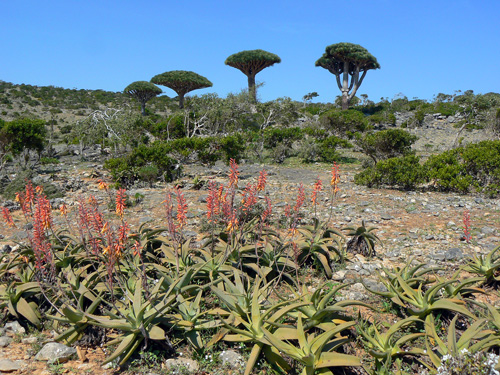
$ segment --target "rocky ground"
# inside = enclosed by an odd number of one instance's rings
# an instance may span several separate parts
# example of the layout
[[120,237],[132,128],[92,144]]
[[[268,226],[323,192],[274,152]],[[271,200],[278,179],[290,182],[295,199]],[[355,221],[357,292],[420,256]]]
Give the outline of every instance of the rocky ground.
[[[341,173],[340,192],[333,202],[327,192],[321,193],[318,202],[318,217],[324,221],[332,215],[331,224],[338,228],[361,225],[363,219],[367,226],[375,226],[383,245],[377,247],[377,256],[369,260],[357,254],[343,269],[335,271],[333,279],[339,282],[354,282],[344,293],[346,298],[364,300],[370,298],[358,280],[363,279],[374,288],[378,288],[377,275],[382,266],[389,267],[406,263],[409,259],[444,268],[443,274],[449,275],[461,265],[467,257],[474,253],[485,253],[500,245],[500,200],[435,192],[406,192],[397,190],[371,189],[355,185],[352,180],[361,167],[359,163],[340,165]],[[37,374],[60,373],[99,374],[112,373],[114,369],[104,368],[100,364],[106,355],[101,349],[89,350],[84,357],[74,354],[68,362],[60,366],[47,364],[46,359],[36,358],[42,348],[53,337],[51,333],[16,333],[12,328],[6,328],[0,338],[0,373],[8,371]],[[330,180],[330,166],[322,164],[286,166],[241,164],[241,186],[255,181],[261,169],[266,169],[269,173],[267,190],[274,207],[273,215],[275,219],[280,217],[287,203],[294,203],[299,184],[303,183],[309,197],[315,180],[319,177],[327,188]],[[109,176],[103,167],[98,154],[94,161],[78,162],[79,156],[68,157],[59,164],[44,167],[35,180],[51,182],[66,191],[65,197],[52,202],[55,208],[63,201],[73,209],[79,196],[95,195],[105,208],[109,198],[104,191],[98,189],[97,180],[101,178],[109,182]],[[200,224],[206,212],[206,184],[200,189],[196,189],[196,182],[212,180],[226,182],[227,167],[221,163],[211,168],[195,165],[187,166],[183,177],[174,183],[181,187],[188,202],[188,224],[184,234],[195,241],[201,238]],[[145,223],[152,227],[161,227],[165,225],[163,202],[167,190],[175,184],[158,184],[152,187],[138,187],[128,191],[131,201],[138,201],[127,210],[126,218],[133,230]],[[13,211],[17,228],[11,229],[1,223],[0,250],[5,251],[16,251],[17,244],[26,240],[25,224],[20,211]],[[453,127],[442,125],[446,129],[440,136],[438,127],[429,130],[428,137],[439,143],[444,142],[448,143],[454,139]],[[472,224],[472,244],[464,241],[462,220],[465,209],[470,212]],[[303,213],[305,217],[313,217],[313,209],[309,204]],[[15,208],[16,202],[4,201],[2,205]],[[497,298],[492,295],[486,298],[495,304]],[[63,225],[62,219],[55,219],[56,225]],[[469,132],[471,138],[479,135]]]

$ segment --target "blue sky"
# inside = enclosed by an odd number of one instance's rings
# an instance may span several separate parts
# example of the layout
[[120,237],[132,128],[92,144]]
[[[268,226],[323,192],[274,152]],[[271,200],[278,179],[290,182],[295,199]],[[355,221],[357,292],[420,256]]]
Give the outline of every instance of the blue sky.
[[[0,59],[0,80],[41,86],[50,85],[68,88],[120,91],[133,81],[148,80],[154,75],[171,70],[192,70],[212,81],[214,87],[191,92],[196,95],[214,91],[221,96],[238,92],[247,86],[246,77],[239,71],[224,64],[226,57],[241,50],[263,49],[281,56],[282,62],[266,69],[257,75],[257,81],[265,83],[259,92],[260,99],[264,101],[286,96],[298,101],[309,92],[319,92],[317,101],[332,102],[339,93],[333,74],[313,65],[328,45],[340,42],[357,43],[368,49],[379,61],[382,69],[368,72],[358,94],[366,94],[375,101],[401,93],[409,97],[432,99],[432,95],[470,89],[477,93],[500,92],[500,0],[409,1],[403,0],[311,1],[235,0],[229,1],[205,0],[119,1],[107,0],[16,1],[0,0],[0,12],[3,16],[0,25],[2,55]],[[175,96],[174,92],[165,87],[161,87],[168,96]]]

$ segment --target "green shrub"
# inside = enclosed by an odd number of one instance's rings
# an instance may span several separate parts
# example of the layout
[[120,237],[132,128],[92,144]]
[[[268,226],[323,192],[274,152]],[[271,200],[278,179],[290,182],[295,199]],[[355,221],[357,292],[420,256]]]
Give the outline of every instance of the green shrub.
[[301,110],[304,112],[306,112],[312,115],[319,115],[324,109],[325,108],[321,105],[317,104],[309,104],[304,108]]
[[371,187],[384,185],[397,186],[405,190],[409,190],[426,181],[425,169],[421,166],[419,157],[411,154],[406,156],[392,158],[378,162],[375,167],[370,167],[357,174],[354,179],[356,184],[364,185]]
[[159,170],[157,166],[155,165],[147,165],[138,169],[138,170],[137,174],[140,179],[149,183],[149,184],[151,188],[153,184],[157,179],[159,175]]
[[169,116],[166,120],[152,125],[151,127],[151,131],[153,135],[163,140],[172,139],[182,138],[186,136],[186,132],[184,123],[184,119],[183,115],[178,114]]
[[179,175],[179,158],[185,162],[189,160],[212,164],[218,160],[228,161],[232,158],[239,160],[245,148],[245,141],[241,135],[234,135],[225,137],[203,137],[181,138],[168,141],[156,141],[149,145],[142,144],[133,149],[131,153],[124,157],[110,159],[105,162],[105,166],[111,173],[114,180],[125,186],[129,186],[138,180],[146,181],[151,184],[155,170],[157,176],[167,181],[171,181]]
[[430,157],[424,166],[428,172],[428,176],[437,188],[444,191],[453,191],[465,193],[473,189],[490,197],[497,197],[500,193],[500,141],[484,141],[476,144],[471,144]]
[[[28,170],[21,173],[18,173],[15,178],[5,185],[1,187],[0,192],[4,198],[9,199],[14,199],[17,192],[24,191],[27,181],[31,180],[35,175],[32,170]],[[60,198],[64,196],[64,192],[56,186],[48,182],[43,182],[41,183],[33,183],[34,186],[41,186],[43,189],[45,195],[50,199],[56,198]]]
[[302,130],[298,127],[294,127],[290,128],[268,128],[264,130],[264,144],[266,148],[271,149],[276,147],[281,144],[287,147],[291,147],[294,141],[298,140],[302,138],[303,134]]
[[20,118],[9,122],[5,122],[0,130],[1,148],[9,151],[14,155],[18,155],[25,150],[35,150],[39,152],[43,150],[46,136],[45,121],[38,119]]
[[332,163],[339,160],[341,154],[337,150],[338,147],[350,148],[353,145],[349,142],[336,136],[331,136],[318,142],[320,145],[319,149],[319,153],[321,160],[325,162]]
[[40,163],[43,165],[50,164],[59,164],[60,162],[57,158],[51,157],[43,157],[40,159]]
[[157,169],[158,175],[168,182],[173,180],[179,174],[178,161],[168,155],[170,148],[167,143],[155,142],[151,146],[141,145],[136,148],[128,155],[124,157],[108,159],[103,166],[110,171],[114,180],[124,186],[130,186],[136,181],[141,179],[139,172],[140,168],[147,166],[151,166]]
[[428,174],[429,179],[432,181],[434,186],[441,191],[453,191],[461,193],[467,193],[472,183],[472,177],[467,175],[464,167],[460,162],[456,154],[456,150],[453,150],[432,156],[424,164]]
[[244,137],[239,133],[221,138],[218,139],[220,149],[223,153],[226,163],[232,158],[238,162],[246,149],[246,145]]
[[415,111],[414,119],[415,119],[417,125],[422,125],[424,121],[426,112],[425,111],[424,109],[417,109],[419,110]]
[[440,113],[443,115],[448,116],[452,116],[456,114],[461,109],[459,105],[455,103],[446,102],[444,103],[438,103],[435,108],[434,112],[436,113]]
[[408,155],[413,153],[411,146],[417,139],[417,137],[402,129],[389,129],[367,134],[363,136],[358,136],[356,143],[361,149],[361,151],[371,158],[376,164],[379,160]]
[[313,127],[306,127],[302,129],[303,134],[314,138],[320,140],[324,139],[328,137],[328,132],[324,129]]
[[373,125],[374,124],[388,124],[395,125],[396,123],[396,118],[394,114],[389,112],[379,112],[372,115],[368,117],[368,121]]
[[368,122],[363,113],[356,110],[348,109],[350,110],[331,110],[323,114],[320,118],[320,124],[326,129],[331,131],[338,136],[348,136],[357,131],[362,132],[368,129]]

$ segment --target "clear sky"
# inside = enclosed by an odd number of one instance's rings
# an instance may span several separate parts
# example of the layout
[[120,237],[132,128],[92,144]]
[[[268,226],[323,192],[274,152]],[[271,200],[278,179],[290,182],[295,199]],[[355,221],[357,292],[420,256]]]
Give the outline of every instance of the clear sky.
[[[247,86],[246,77],[238,70],[225,65],[224,61],[230,54],[249,49],[263,49],[281,56],[282,62],[266,69],[257,75],[257,82],[264,82],[258,96],[264,101],[286,96],[298,101],[309,92],[319,92],[318,101],[327,102],[334,100],[339,93],[334,76],[324,69],[313,66],[328,45],[343,42],[360,44],[378,59],[382,69],[369,71],[358,93],[367,95],[375,101],[401,93],[411,98],[430,99],[439,92],[450,94],[457,90],[472,90],[476,93],[500,92],[500,0],[421,0],[417,1],[397,0],[308,0],[264,0],[166,0],[152,1],[102,0],[16,1],[0,0],[0,47],[0,80],[41,86],[50,85],[68,88],[120,91],[133,81],[150,80],[152,76],[171,70],[191,70],[206,77],[213,82],[213,87],[191,92],[198,94],[215,92],[224,97],[231,92],[236,93]],[[168,96],[175,96],[174,92],[165,87],[161,87]]]

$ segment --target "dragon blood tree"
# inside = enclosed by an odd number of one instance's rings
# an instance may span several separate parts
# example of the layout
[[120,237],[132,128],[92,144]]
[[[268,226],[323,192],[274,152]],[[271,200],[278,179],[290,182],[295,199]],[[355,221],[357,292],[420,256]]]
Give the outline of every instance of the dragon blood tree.
[[179,108],[184,108],[184,97],[186,93],[198,89],[210,87],[214,86],[208,79],[196,73],[189,71],[176,70],[174,71],[170,71],[154,76],[151,80],[152,83],[165,86],[175,91],[179,98]]
[[153,98],[162,93],[162,90],[152,83],[145,81],[135,81],[129,85],[124,89],[124,93],[128,94],[133,97],[140,102],[142,115],[145,116],[146,102]]
[[256,95],[255,78],[256,74],[268,67],[281,62],[280,57],[272,53],[258,49],[256,50],[245,50],[231,55],[226,59],[225,64],[240,70],[242,72],[248,77],[248,88],[250,97],[253,102],[257,101]]
[[380,65],[375,57],[368,52],[365,48],[359,45],[350,43],[338,43],[327,46],[325,52],[321,58],[316,61],[315,65],[326,69],[336,76],[337,84],[342,94],[342,110],[348,109],[350,102],[354,97],[369,69],[379,69]]

